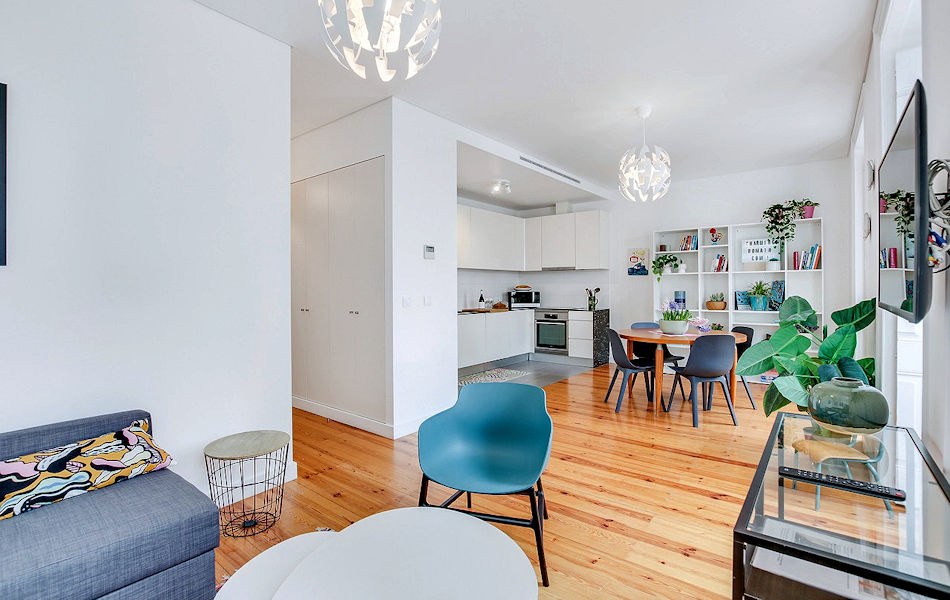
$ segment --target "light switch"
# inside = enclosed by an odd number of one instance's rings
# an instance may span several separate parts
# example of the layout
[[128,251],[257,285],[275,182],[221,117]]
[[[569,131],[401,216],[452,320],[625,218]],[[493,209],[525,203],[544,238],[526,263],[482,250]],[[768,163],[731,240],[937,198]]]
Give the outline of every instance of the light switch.
[[424,247],[424,259],[431,260],[435,260],[435,246],[426,244]]
[[402,299],[402,304],[403,308],[410,308],[412,303],[412,300],[410,296],[403,296]]

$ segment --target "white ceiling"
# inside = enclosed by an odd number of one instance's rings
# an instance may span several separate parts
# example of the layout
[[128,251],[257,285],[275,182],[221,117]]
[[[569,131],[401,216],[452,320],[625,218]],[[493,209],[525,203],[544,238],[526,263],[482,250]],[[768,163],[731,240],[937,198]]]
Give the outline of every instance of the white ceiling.
[[[552,206],[559,202],[569,202],[573,203],[600,199],[572,185],[565,183],[534,170],[463,143],[459,143],[457,161],[457,186],[459,195],[465,197],[516,210],[525,210]],[[509,180],[511,187],[511,193],[492,194],[491,190],[494,180]]]
[[647,102],[655,107],[647,129],[648,142],[660,144],[671,154],[674,185],[677,180],[846,156],[852,122],[868,54],[876,0],[804,0],[764,2],[760,0],[601,0],[585,2],[574,0],[442,0],[443,25],[438,56],[413,80],[388,84],[362,80],[338,65],[323,45],[315,0],[199,0],[206,5],[293,46],[292,135],[298,135],[392,95],[486,135],[608,189],[615,189],[619,157],[640,139],[640,127],[633,108]]

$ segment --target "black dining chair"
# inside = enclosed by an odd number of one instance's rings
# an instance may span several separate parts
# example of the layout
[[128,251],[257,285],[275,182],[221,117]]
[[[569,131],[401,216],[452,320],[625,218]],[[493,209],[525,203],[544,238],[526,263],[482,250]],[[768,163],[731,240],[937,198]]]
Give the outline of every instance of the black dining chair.
[[[656,344],[645,342],[634,341],[632,344],[632,350],[635,357],[634,363],[638,365],[647,364],[655,364],[655,360]],[[672,354],[668,346],[663,344],[664,360],[664,364],[670,364],[678,367],[680,362],[686,358],[684,357]],[[659,329],[659,324],[655,322],[635,322],[631,324],[631,329]],[[681,395],[684,401],[686,398],[681,381],[680,386]]]
[[[740,333],[746,335],[746,341],[741,343],[736,342],[736,349],[739,358],[741,358],[744,352],[750,348],[753,342],[754,331],[751,327],[741,326],[732,327],[732,333]],[[739,376],[752,405],[753,409],[757,409],[755,402],[752,395],[747,381],[745,376]]]
[[605,398],[603,402],[608,402],[618,375],[622,373],[623,377],[615,412],[619,412],[625,395],[628,374],[634,376],[631,386],[635,383],[637,374],[644,374],[644,382],[649,402],[654,402],[654,362],[640,364],[630,360],[627,355],[622,340],[616,331],[608,328],[607,333],[616,368]]
[[[697,394],[699,384],[712,384],[719,383],[722,387],[734,425],[737,423],[731,396],[729,392],[727,377],[732,368],[736,350],[735,338],[730,335],[705,335],[697,338],[692,346],[687,363],[684,367],[673,366],[675,377],[668,404],[663,407],[665,411],[669,411],[675,392],[675,387],[678,382],[682,385],[681,378],[688,378],[691,384],[689,399],[692,405],[692,415],[693,427],[698,427],[698,401]],[[704,410],[706,407],[707,398],[704,398]]]

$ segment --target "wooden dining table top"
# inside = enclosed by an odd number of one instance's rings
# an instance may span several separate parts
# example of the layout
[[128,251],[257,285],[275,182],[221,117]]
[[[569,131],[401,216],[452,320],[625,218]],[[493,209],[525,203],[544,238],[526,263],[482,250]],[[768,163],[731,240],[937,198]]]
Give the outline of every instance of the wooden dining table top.
[[689,327],[685,333],[681,335],[676,335],[663,333],[659,328],[626,329],[618,330],[618,333],[621,338],[634,341],[651,343],[691,345],[700,337],[706,335],[731,335],[735,338],[737,343],[742,343],[746,341],[747,337],[745,334],[737,332],[717,331],[702,332],[694,327]]

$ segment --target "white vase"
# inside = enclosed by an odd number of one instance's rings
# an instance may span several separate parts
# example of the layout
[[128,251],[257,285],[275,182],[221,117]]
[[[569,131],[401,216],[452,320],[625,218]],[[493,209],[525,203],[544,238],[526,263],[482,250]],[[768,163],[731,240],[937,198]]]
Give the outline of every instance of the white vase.
[[690,323],[686,320],[665,320],[661,319],[658,323],[662,332],[667,334],[676,335],[683,335],[687,330]]
[[768,261],[766,264],[766,271],[779,271],[781,263],[780,261]]
[[686,265],[684,264],[682,264],[678,266],[676,270],[677,273],[686,273]]

